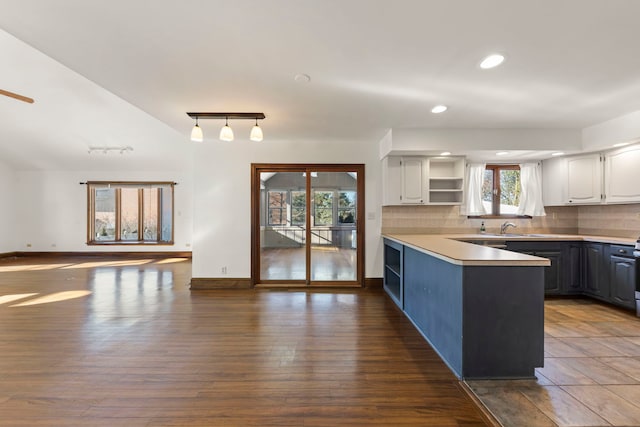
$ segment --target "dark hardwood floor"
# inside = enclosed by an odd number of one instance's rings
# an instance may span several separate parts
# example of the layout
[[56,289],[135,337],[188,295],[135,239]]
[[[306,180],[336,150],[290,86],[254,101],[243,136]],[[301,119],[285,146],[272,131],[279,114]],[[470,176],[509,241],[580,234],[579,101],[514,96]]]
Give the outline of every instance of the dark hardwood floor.
[[258,290],[188,291],[191,263],[185,259],[26,258],[0,261],[0,426],[455,426],[485,426],[480,412],[445,365],[382,291],[356,290],[330,292],[295,292]]

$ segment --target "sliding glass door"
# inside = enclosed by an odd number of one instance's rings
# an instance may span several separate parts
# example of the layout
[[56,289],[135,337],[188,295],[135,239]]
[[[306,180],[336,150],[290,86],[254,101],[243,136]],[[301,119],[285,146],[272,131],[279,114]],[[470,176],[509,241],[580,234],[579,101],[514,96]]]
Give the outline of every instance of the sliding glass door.
[[362,285],[363,265],[363,222],[361,218],[364,204],[362,200],[364,165],[253,165],[252,198],[252,277],[254,284],[276,286],[351,285]]
[[357,276],[357,231],[356,227],[357,205],[357,172],[352,171],[342,172],[324,172],[316,171],[311,173],[311,211],[310,215],[311,231],[310,249],[311,255],[311,281],[355,281]]
[[307,276],[305,247],[307,239],[306,232],[306,181],[300,172],[260,172],[260,179],[262,188],[260,192],[260,230],[259,234],[260,244],[260,277],[272,281],[305,281]]

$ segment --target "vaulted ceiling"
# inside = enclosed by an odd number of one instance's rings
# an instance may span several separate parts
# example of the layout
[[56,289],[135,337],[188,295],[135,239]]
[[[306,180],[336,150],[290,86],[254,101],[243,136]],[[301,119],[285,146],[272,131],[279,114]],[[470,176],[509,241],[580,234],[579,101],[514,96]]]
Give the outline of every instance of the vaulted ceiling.
[[[184,114],[188,111],[263,111],[268,117],[262,124],[268,141],[343,140],[368,140],[375,146],[388,128],[582,128],[640,109],[640,53],[637,30],[640,2],[632,0],[393,0],[194,0],[174,1],[0,0],[0,53],[0,88],[36,98],[33,106],[0,96],[0,157],[23,168],[78,168],[86,160],[88,146],[131,145],[157,166],[171,157],[173,167],[184,167],[191,154],[188,137],[193,121]],[[508,58],[501,67],[482,71],[477,65],[487,53],[502,52]],[[207,140],[216,140],[220,122],[201,122]],[[435,104],[448,104],[450,110],[438,116],[429,112]],[[236,138],[248,138],[249,124],[237,124]],[[311,77],[310,83],[298,82],[293,77],[303,72]]]

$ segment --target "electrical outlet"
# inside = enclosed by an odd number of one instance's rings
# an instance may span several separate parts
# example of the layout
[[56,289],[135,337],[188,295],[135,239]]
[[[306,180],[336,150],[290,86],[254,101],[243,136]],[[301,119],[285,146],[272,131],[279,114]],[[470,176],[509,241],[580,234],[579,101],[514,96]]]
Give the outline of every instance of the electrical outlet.
[[26,246],[27,247],[29,248],[33,246],[32,245],[31,243],[27,243]]
[[223,274],[227,274],[227,267],[225,266],[224,265],[221,269],[221,273]]
[[190,243],[186,243],[185,245],[186,247],[190,247],[192,245]]

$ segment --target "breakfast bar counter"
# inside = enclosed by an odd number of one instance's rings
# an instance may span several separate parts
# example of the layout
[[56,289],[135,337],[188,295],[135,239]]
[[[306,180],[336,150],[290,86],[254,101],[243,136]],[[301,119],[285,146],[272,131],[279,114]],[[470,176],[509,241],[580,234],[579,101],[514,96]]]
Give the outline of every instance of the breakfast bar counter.
[[422,235],[384,235],[385,266],[384,271],[385,289],[419,331],[458,377],[464,379],[533,378],[535,368],[543,366],[544,336],[544,267],[549,265],[548,259],[453,240],[444,236]]

